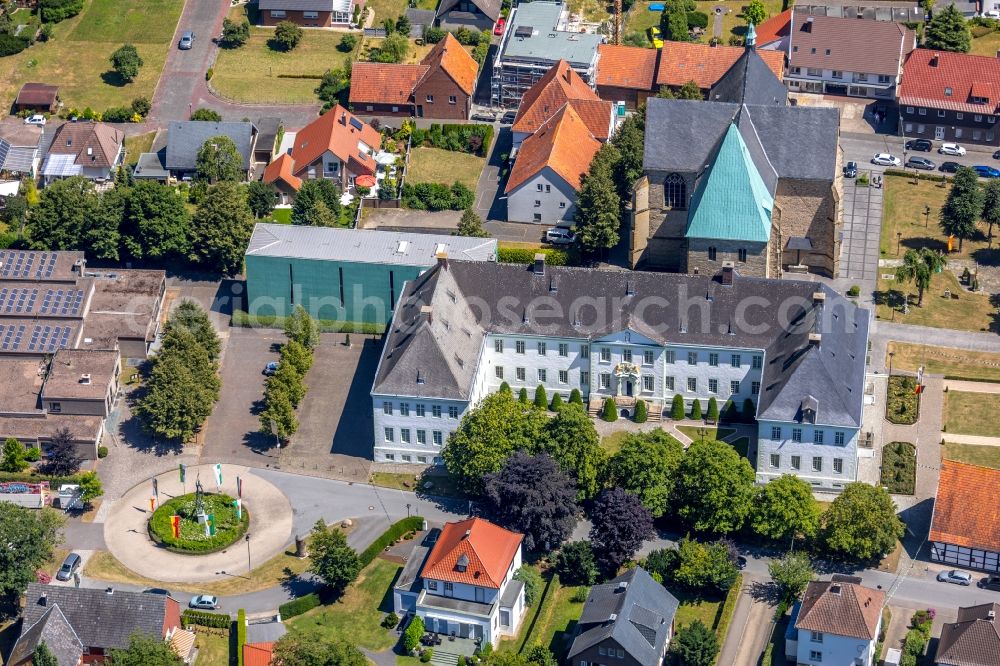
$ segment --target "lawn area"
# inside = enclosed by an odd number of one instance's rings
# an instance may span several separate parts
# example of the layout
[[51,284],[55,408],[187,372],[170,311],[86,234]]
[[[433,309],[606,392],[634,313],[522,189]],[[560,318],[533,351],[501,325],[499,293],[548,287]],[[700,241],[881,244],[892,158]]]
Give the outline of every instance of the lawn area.
[[291,224],[292,207],[287,207],[285,208],[276,208],[272,211],[271,215],[273,222],[281,224]]
[[994,31],[983,36],[972,40],[971,54],[980,55],[991,57],[995,57],[997,51],[1000,50],[1000,32]]
[[[947,235],[943,234],[938,223],[938,216],[948,194],[950,187],[941,187],[935,182],[919,180],[915,186],[911,179],[900,176],[887,176],[884,180],[883,222],[880,239],[880,255],[885,258],[899,258],[908,249],[917,249],[924,247],[945,252],[947,248]],[[979,263],[990,265],[1000,264],[1000,249],[989,250],[986,240],[986,224],[979,222],[979,237],[964,241],[962,251],[950,253],[948,258],[965,259],[975,258]],[[897,233],[901,233],[899,255],[896,254]],[[929,206],[931,212],[925,217],[925,206]]]
[[620,450],[625,438],[629,433],[628,431],[620,430],[602,438],[600,445],[610,457]]
[[[374,472],[370,479],[372,485],[404,491],[413,492],[419,488],[424,492],[432,495],[448,497],[464,498],[468,497],[458,487],[454,479],[446,473],[427,474],[420,477],[411,473]],[[424,482],[430,482],[433,486],[425,491],[422,490]]]
[[893,368],[916,372],[919,366],[924,366],[927,373],[941,374],[948,378],[965,379],[984,381],[1000,382],[1000,353],[968,351],[943,347],[895,342],[889,342],[886,351],[894,353]]
[[392,586],[402,566],[382,559],[376,559],[362,571],[358,579],[348,589],[341,599],[333,603],[313,609],[288,621],[286,625],[289,631],[335,639],[340,639],[357,646],[373,650],[382,650],[393,646],[396,641],[394,634],[380,626],[384,614],[392,610]]
[[914,446],[907,442],[891,442],[883,447],[882,458],[881,485],[887,488],[890,493],[910,495],[914,493],[916,473],[916,454]]
[[196,645],[198,652],[197,663],[201,666],[228,666],[235,661],[230,653],[230,646],[231,640],[228,635],[224,636],[197,630]]
[[[713,16],[714,8],[718,6],[724,7],[726,12],[723,16],[722,23],[722,45],[728,45],[729,36],[737,34],[744,35],[746,22],[740,15],[742,8],[748,4],[742,0],[726,0],[719,2],[711,2],[703,0],[696,3],[696,11],[702,12],[709,15],[709,22],[704,35],[699,41],[707,44],[712,37],[714,21]],[[640,32],[648,36],[647,30],[650,26],[659,25],[661,12],[654,12],[647,10],[652,2],[636,2],[626,16],[625,25],[625,34]],[[764,0],[764,5],[769,17],[782,12],[782,0]]]
[[1000,447],[977,445],[949,443],[945,442],[942,449],[942,458],[996,469],[1000,469]]
[[949,391],[945,394],[946,400],[944,411],[946,432],[995,437],[1000,437],[1000,421],[993,420],[1000,411],[1000,395],[995,394]]
[[[55,24],[52,40],[39,42],[20,53],[0,59],[0,101],[5,107],[11,104],[20,86],[26,81],[45,81],[59,86],[59,95],[67,108],[90,108],[102,112],[110,106],[126,106],[137,96],[151,97],[165,61],[184,0],[145,0],[141,3],[126,3],[121,0],[88,0],[80,15]],[[134,43],[144,63],[136,80],[125,85],[111,69],[109,59],[111,53],[126,42]]]
[[[407,57],[403,62],[406,64],[418,64],[435,45],[426,43],[418,46],[412,38],[409,42],[409,49]],[[379,48],[384,39],[370,37],[362,40],[358,60],[365,61],[370,61],[369,50]],[[469,47],[465,47],[467,51],[471,51]]]
[[[997,307],[991,304],[991,297],[982,293],[971,293],[964,290],[955,275],[948,270],[933,276],[929,288],[925,291],[923,306],[917,307],[917,291],[912,282],[902,285],[894,280],[883,279],[880,274],[892,272],[888,269],[879,269],[880,273],[875,299],[877,304],[877,314],[879,318],[908,324],[976,331],[1000,330],[1000,322],[997,318]],[[910,302],[908,314],[902,314],[904,290]],[[944,291],[951,292],[951,298],[944,299]]]
[[675,616],[675,626],[678,631],[683,626],[690,624],[696,620],[701,620],[708,628],[714,628],[722,608],[723,600],[719,599],[714,600],[694,598],[688,596],[675,590],[670,590],[681,601],[680,605]]
[[[242,577],[221,576],[218,582],[196,584],[170,583],[169,588],[186,592],[228,595],[255,591],[269,588],[280,584],[286,577],[286,571],[296,575],[303,573],[310,564],[309,558],[300,559],[287,551],[272,558],[259,566],[251,572],[249,581]],[[152,587],[164,587],[162,582],[140,576],[124,566],[107,551],[97,551],[88,559],[83,572],[86,576],[108,582],[123,583]]]
[[660,24],[661,12],[649,11],[648,8],[652,2],[636,2],[627,14],[625,18],[625,34],[636,32],[642,33],[648,38],[648,29],[652,26],[657,26]]
[[584,603],[571,600],[577,588],[573,586],[563,586],[554,580],[543,605],[539,610],[530,635],[524,643],[525,649],[537,644],[549,647],[561,664],[567,647],[566,638],[571,635],[582,612]]
[[156,131],[143,134],[127,136],[124,141],[126,153],[126,164],[135,164],[138,160],[140,155],[145,152],[149,152],[156,137]]
[[485,166],[485,158],[463,152],[451,151],[430,147],[416,147],[411,150],[406,177],[408,183],[436,182],[450,185],[457,180],[475,191],[480,174]]
[[[608,3],[601,0],[569,0],[569,9],[572,14],[582,14],[585,21],[598,22],[608,20],[611,14],[612,4],[610,8]],[[646,12],[658,16],[658,12]]]
[[[339,67],[351,61],[352,52],[345,53],[336,49],[345,33],[322,30],[305,30],[302,40],[292,51],[287,52],[272,50],[267,43],[273,35],[273,29],[252,27],[250,40],[242,47],[235,49],[221,49],[214,65],[211,86],[222,96],[240,102],[263,103],[318,103],[315,90],[326,70]],[[285,78],[305,76],[311,78]]]
[[[382,21],[386,18],[396,18],[404,13],[408,6],[407,0],[369,0],[365,3],[365,7],[370,8],[375,14],[373,26],[380,26]],[[434,2],[433,6],[429,6],[421,5],[421,8],[435,9],[438,3]]]
[[703,438],[699,430],[704,430],[704,439],[715,440],[719,440],[734,433],[736,429],[722,427],[720,428],[707,426],[703,427],[693,426],[682,425],[676,426],[677,430],[694,440]]
[[895,424],[910,425],[916,422],[919,416],[919,396],[916,392],[916,377],[895,375],[889,378],[887,394],[886,419]]

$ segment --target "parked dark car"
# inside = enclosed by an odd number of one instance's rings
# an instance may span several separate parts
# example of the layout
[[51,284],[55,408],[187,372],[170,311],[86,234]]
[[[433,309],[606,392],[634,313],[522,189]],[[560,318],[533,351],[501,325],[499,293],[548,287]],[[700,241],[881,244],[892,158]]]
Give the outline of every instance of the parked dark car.
[[513,124],[514,120],[515,120],[517,115],[516,111],[506,111],[502,116],[500,120],[501,124]]
[[979,177],[986,178],[1000,178],[1000,170],[996,169],[996,168],[984,165],[977,165],[972,167]]
[[959,163],[951,161],[946,161],[940,165],[939,169],[944,172],[955,173],[961,165]]
[[935,163],[927,158],[912,156],[907,161],[905,166],[916,169],[927,170],[934,170],[936,167]]
[[843,171],[844,177],[849,178],[857,178],[857,170],[858,164],[854,161],[850,161],[844,166]]
[[992,156],[993,156],[993,159],[997,159],[1000,160],[1000,150],[994,152]]
[[925,139],[913,139],[906,142],[905,147],[906,150],[929,152],[932,150],[932,142]]
[[984,589],[988,589],[996,591],[1000,591],[1000,576],[996,575],[992,575],[982,578],[977,584],[977,586]]

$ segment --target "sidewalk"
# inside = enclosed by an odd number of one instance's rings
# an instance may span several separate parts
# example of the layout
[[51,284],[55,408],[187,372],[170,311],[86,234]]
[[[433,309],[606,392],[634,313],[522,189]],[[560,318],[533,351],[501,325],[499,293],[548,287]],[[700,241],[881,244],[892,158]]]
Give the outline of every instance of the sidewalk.
[[981,393],[1000,394],[1000,383],[980,381],[950,380],[944,380],[944,386],[945,390],[949,391],[970,392]]
[[965,435],[947,432],[942,432],[940,437],[950,443],[1000,447],[1000,437],[981,436],[971,435]]

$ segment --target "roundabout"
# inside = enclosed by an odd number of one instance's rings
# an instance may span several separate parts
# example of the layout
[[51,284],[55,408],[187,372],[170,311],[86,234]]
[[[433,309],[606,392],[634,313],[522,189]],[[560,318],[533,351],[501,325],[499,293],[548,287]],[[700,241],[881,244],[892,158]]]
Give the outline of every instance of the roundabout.
[[[105,541],[110,552],[121,564],[140,576],[163,582],[212,582],[228,576],[240,576],[283,551],[292,539],[293,512],[288,499],[276,486],[254,474],[250,468],[224,464],[221,471],[222,483],[216,483],[215,465],[199,465],[185,469],[186,482],[182,482],[177,470],[144,481],[127,492],[110,510],[104,526]],[[203,481],[208,486],[199,493],[196,489]],[[235,500],[241,495],[240,507],[235,506]]]

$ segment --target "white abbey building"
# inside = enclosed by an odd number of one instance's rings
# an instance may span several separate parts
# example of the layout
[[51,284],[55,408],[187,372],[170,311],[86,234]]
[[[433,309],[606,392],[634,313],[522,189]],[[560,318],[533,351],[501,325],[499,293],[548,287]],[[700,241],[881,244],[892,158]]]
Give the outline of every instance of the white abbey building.
[[857,477],[857,442],[862,420],[864,373],[870,315],[825,286],[812,282],[742,277],[726,265],[716,277],[545,266],[540,254],[533,266],[456,261],[440,256],[437,264],[404,287],[386,338],[371,394],[374,414],[374,461],[423,464],[440,463],[440,451],[466,411],[506,381],[514,392],[543,385],[549,397],[578,389],[594,413],[608,396],[615,398],[620,408],[630,415],[637,399],[645,400],[652,414],[668,409],[675,394],[683,395],[687,408],[697,398],[705,409],[713,396],[722,410],[730,400],[741,410],[746,400],[752,401],[758,423],[757,479],[761,483],[786,473],[797,474],[819,489],[835,491]]

